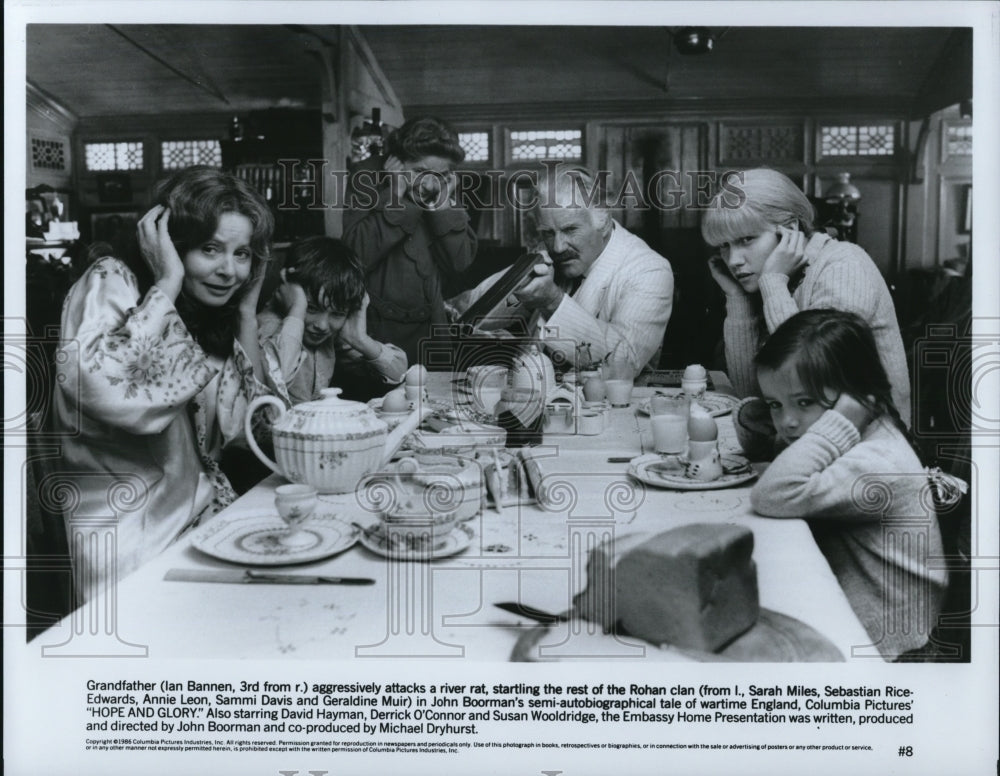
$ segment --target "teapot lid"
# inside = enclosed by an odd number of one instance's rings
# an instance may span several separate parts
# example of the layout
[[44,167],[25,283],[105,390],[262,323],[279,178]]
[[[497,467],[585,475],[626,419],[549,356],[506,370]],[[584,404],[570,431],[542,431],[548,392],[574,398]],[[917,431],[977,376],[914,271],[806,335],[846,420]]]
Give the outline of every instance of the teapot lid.
[[367,405],[360,402],[339,398],[343,390],[338,387],[330,387],[319,390],[322,398],[316,399],[296,406],[306,408],[321,408],[326,411],[335,411],[352,410],[361,407],[367,407]]
[[368,436],[373,433],[385,433],[387,426],[366,403],[339,398],[342,388],[325,388],[320,391],[322,398],[296,405],[287,414],[290,420],[275,425],[287,431],[311,432],[324,437],[339,437],[345,434]]

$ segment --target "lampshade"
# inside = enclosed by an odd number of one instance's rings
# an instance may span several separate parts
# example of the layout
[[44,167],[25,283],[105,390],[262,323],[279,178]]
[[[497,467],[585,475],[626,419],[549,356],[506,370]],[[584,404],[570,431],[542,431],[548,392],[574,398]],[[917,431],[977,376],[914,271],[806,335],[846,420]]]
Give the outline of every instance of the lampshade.
[[859,201],[862,197],[860,190],[850,181],[850,173],[846,172],[838,173],[837,181],[826,190],[823,197],[827,201],[847,200],[855,202]]

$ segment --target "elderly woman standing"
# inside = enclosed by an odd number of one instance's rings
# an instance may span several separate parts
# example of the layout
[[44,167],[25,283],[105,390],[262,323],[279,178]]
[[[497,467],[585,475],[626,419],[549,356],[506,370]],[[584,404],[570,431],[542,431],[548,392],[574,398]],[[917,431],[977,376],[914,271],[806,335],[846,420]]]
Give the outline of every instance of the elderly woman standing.
[[[138,223],[138,244],[127,260],[106,256],[93,263],[70,291],[64,304],[55,406],[58,427],[63,433],[63,474],[74,482],[79,500],[66,515],[78,599],[86,600],[159,553],[187,529],[230,503],[236,496],[217,464],[222,448],[241,437],[247,404],[259,394],[270,392],[258,343],[255,313],[273,228],[273,218],[264,200],[243,181],[212,168],[188,168],[159,185],[154,206]],[[115,556],[104,555],[106,521],[93,519],[115,513]],[[112,492],[120,482],[134,493],[128,504],[116,504]]]
[[363,265],[370,302],[368,310],[368,332],[376,340],[395,344],[404,350],[410,363],[419,363],[419,341],[431,335],[431,325],[447,323],[443,299],[457,292],[460,274],[470,266],[475,256],[477,242],[466,211],[452,203],[455,184],[454,167],[465,158],[456,134],[438,119],[424,117],[408,121],[388,137],[388,156],[380,173],[364,169],[355,174],[344,218],[343,241],[353,249]]

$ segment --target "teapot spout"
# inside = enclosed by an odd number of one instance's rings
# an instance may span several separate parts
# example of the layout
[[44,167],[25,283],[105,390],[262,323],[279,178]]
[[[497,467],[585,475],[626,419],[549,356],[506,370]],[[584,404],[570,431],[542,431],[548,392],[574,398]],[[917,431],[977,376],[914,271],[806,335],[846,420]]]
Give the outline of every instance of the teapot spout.
[[432,413],[432,408],[419,402],[417,408],[406,418],[397,425],[387,436],[383,453],[381,464],[387,463],[398,451],[406,437],[415,430],[426,417]]

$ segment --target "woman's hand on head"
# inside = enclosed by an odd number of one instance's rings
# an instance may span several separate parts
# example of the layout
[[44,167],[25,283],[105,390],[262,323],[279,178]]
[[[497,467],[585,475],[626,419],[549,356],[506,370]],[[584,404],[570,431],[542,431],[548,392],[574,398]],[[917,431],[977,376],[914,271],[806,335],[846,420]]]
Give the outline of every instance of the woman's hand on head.
[[185,272],[183,263],[170,237],[168,229],[170,211],[162,205],[155,205],[139,221],[137,227],[140,251],[143,259],[152,272],[154,284],[169,296],[171,300],[176,300],[181,288]]
[[275,291],[273,298],[278,308],[284,315],[304,320],[308,307],[308,298],[302,286],[297,283],[285,280]]
[[[872,414],[864,404],[851,394],[842,392],[832,408],[842,415],[856,427],[859,432],[863,432],[867,427],[873,418]],[[874,403],[874,397],[867,397],[868,403]]]
[[765,261],[761,274],[782,274],[790,277],[805,264],[805,250],[807,239],[804,233],[799,230],[797,226],[791,227],[778,227],[779,240],[777,245]]
[[730,272],[726,263],[718,254],[709,259],[709,268],[713,278],[722,290],[726,296],[743,296],[747,293],[743,288],[735,279]]
[[262,262],[256,269],[255,274],[248,280],[248,284],[245,292],[239,302],[239,313],[241,317],[256,319],[257,308],[261,290],[263,285],[266,274],[266,265]]

